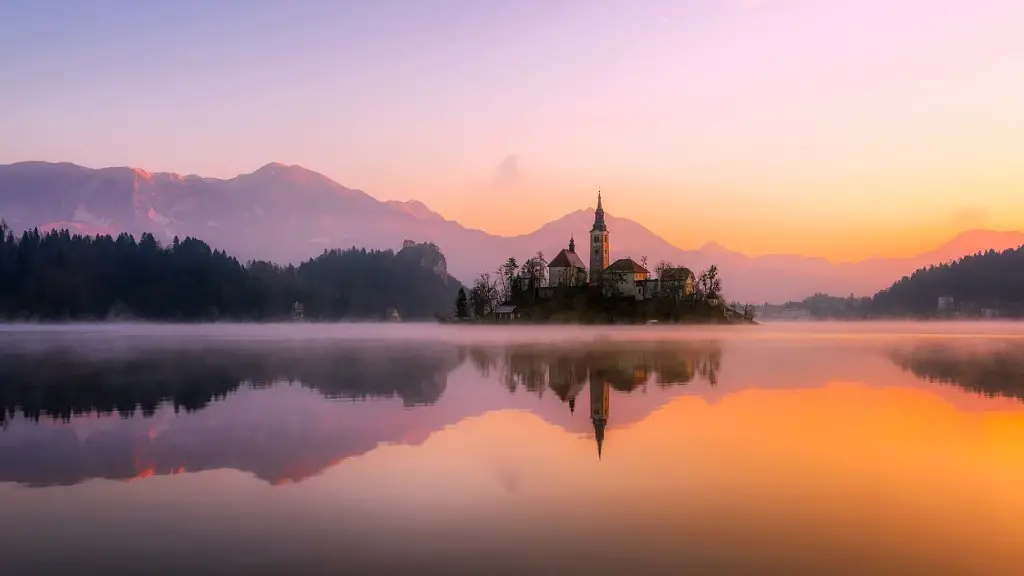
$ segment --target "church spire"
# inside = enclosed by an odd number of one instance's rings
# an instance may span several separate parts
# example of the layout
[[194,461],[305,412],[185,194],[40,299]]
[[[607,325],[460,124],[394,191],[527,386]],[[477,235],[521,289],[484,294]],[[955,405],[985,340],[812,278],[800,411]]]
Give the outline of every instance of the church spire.
[[604,219],[605,213],[602,204],[602,198],[600,189],[599,188],[597,206],[595,212],[595,217],[594,224],[592,228],[592,232],[597,231],[605,231],[607,228]]
[[568,247],[569,252],[574,253],[575,253],[575,244],[574,237],[575,236],[571,235]]

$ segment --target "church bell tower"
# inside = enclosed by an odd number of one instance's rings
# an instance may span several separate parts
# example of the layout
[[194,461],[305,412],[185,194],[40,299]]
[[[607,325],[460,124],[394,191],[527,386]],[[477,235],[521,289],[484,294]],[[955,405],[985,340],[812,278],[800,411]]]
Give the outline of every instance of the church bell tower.
[[600,283],[602,272],[608,267],[610,252],[609,233],[604,219],[605,215],[602,205],[602,200],[600,191],[599,191],[594,223],[591,232],[590,267],[590,284],[595,285]]

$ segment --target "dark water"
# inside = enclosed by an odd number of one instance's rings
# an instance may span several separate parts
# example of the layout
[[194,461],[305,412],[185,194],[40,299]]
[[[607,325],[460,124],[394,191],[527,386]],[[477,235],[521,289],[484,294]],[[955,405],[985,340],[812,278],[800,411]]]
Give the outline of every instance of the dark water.
[[1024,327],[1012,324],[873,324],[869,325],[787,325],[705,330],[671,328],[589,329],[579,328],[513,329],[424,326],[102,326],[0,327],[0,575],[45,574],[779,574],[1024,574],[1024,355]]

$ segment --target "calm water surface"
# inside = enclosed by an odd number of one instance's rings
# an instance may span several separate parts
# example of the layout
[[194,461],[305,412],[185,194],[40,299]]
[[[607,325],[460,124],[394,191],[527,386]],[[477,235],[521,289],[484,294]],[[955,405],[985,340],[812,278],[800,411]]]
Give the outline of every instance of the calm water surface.
[[1024,325],[980,324],[789,324],[731,328],[463,328],[421,325],[148,326],[0,326],[0,573],[13,576],[43,574],[718,574],[818,573],[837,574],[1024,574]]

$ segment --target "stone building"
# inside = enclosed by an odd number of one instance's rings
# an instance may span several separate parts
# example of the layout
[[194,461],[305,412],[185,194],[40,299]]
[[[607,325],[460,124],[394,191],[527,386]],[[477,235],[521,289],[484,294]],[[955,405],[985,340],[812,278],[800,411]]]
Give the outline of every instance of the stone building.
[[567,286],[581,286],[586,284],[587,277],[585,265],[580,257],[576,254],[574,238],[570,237],[568,248],[562,250],[548,263],[548,285],[552,287]]

